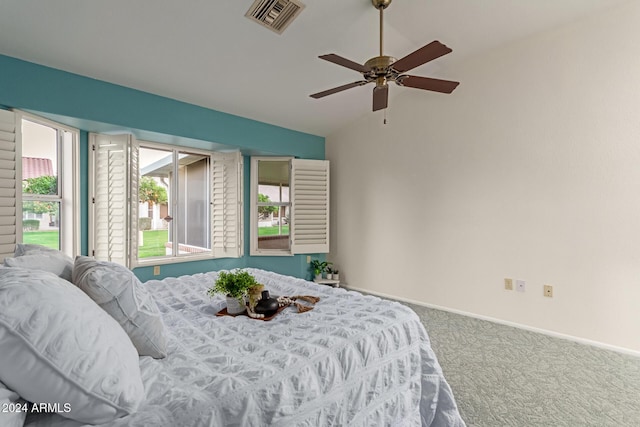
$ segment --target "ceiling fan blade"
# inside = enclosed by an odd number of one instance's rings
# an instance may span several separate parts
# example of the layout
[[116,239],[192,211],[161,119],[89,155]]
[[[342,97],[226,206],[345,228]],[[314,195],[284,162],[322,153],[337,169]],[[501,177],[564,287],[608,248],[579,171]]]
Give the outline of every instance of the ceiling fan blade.
[[400,73],[408,71],[419,66],[442,56],[451,52],[453,50],[438,41],[434,41],[415,51],[395,62],[391,67]]
[[415,76],[407,75],[405,76],[400,76],[397,80],[401,86],[403,86],[433,91],[450,94],[459,84],[460,82]]
[[374,87],[373,92],[373,111],[376,111],[387,108],[388,102],[388,85],[385,84],[384,86],[378,86]]
[[319,56],[319,58],[342,66],[363,73],[370,71],[362,65],[350,60],[335,54],[327,54],[325,55]]
[[367,81],[358,81],[344,85],[327,90],[310,95],[310,97],[317,99],[336,93],[349,89],[354,87],[361,86],[368,83]]

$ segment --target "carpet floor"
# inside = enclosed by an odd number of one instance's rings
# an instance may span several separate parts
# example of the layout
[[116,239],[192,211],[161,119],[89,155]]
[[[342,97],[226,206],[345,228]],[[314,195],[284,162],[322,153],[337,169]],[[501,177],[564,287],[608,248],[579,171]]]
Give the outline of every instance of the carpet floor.
[[640,358],[491,322],[406,303],[420,316],[429,334],[432,345],[454,394],[463,418],[469,427],[531,426],[558,427],[608,427],[640,427]]

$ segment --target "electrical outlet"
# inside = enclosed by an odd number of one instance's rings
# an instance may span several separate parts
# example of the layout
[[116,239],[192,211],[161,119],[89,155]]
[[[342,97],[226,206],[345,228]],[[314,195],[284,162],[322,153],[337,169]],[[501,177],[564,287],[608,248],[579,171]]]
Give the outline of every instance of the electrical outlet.
[[510,278],[505,278],[504,280],[504,284],[505,290],[513,290],[513,280]]
[[309,264],[310,264],[311,260],[311,256],[307,256],[306,259],[306,263]]
[[520,292],[525,292],[526,284],[527,283],[523,280],[516,280],[516,290]]
[[544,285],[544,289],[543,293],[545,297],[553,297],[553,286],[551,285]]
[[156,275],[160,275],[160,266],[154,266],[153,269],[153,275],[158,276]]

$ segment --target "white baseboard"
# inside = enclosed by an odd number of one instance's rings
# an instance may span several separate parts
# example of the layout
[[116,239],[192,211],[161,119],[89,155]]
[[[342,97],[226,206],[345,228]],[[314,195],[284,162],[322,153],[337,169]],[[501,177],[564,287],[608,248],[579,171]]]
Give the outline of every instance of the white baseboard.
[[560,333],[500,319],[436,305],[431,304],[396,296],[374,291],[348,286],[346,289],[374,295],[388,299],[400,301],[409,303],[429,308],[450,312],[456,314],[487,321],[529,331],[596,347],[640,358],[640,351],[633,350],[583,338]]

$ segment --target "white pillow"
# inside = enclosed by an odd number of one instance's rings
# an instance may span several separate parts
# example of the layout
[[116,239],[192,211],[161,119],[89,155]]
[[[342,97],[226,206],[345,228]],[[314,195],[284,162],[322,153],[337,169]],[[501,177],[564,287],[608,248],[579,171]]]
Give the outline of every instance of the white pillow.
[[58,251],[31,251],[28,255],[24,255],[13,258],[9,257],[4,259],[4,265],[8,267],[18,267],[28,269],[35,269],[50,272],[70,282],[72,278],[73,261],[70,257],[63,253]]
[[36,252],[60,252],[59,250],[45,246],[36,244],[29,244],[17,243],[15,251],[13,256],[18,257]]
[[71,281],[71,275],[73,267],[73,259],[61,251],[41,245],[35,244],[29,244],[17,243],[14,255],[16,258],[25,256],[40,255],[45,258],[39,258],[33,257],[26,260],[14,261],[7,262],[7,258],[5,258],[4,266],[15,267],[32,268],[51,272],[68,281]]
[[15,268],[0,268],[0,380],[26,400],[32,402],[57,404],[62,410],[70,405],[70,412],[59,412],[62,416],[86,423],[96,424],[105,423],[134,412],[144,397],[144,392],[136,350],[122,328],[84,293],[64,280],[48,272]]
[[29,408],[28,403],[23,400],[13,391],[8,389],[4,384],[0,382],[0,418],[3,427],[23,427]]
[[123,266],[112,262],[100,261],[84,256],[77,256],[73,270],[73,283],[83,291],[118,322],[130,337],[140,356],[151,356],[155,358],[166,358],[166,342],[165,329],[157,305],[150,294],[145,290],[142,284],[132,272]]

